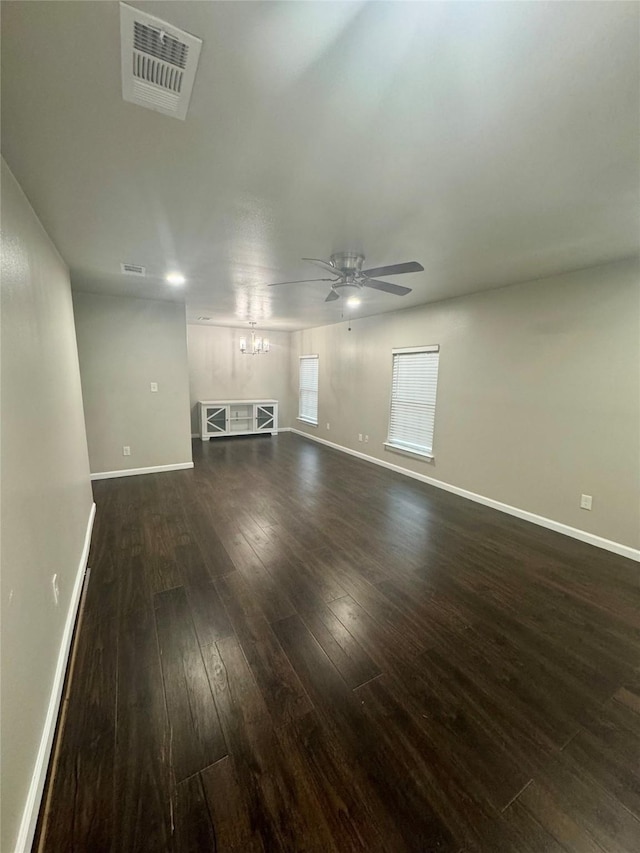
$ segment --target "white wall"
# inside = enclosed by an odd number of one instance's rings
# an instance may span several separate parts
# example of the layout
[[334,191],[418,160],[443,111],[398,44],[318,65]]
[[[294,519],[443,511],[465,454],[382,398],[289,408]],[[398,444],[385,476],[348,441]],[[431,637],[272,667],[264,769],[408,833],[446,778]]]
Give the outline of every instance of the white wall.
[[291,421],[291,396],[289,386],[289,366],[290,332],[260,332],[270,340],[271,350],[268,354],[249,356],[240,352],[239,343],[242,336],[250,338],[246,328],[240,329],[192,324],[188,326],[188,339],[190,392],[192,415],[192,430],[194,434],[199,432],[197,400],[252,399],[261,397],[279,400],[279,427],[289,426]]
[[[640,287],[638,262],[626,261],[352,322],[351,333],[345,323],[298,332],[292,335],[291,392],[295,397],[299,354],[320,354],[319,427],[294,423],[301,430],[470,491],[637,549],[640,544]],[[441,346],[433,464],[384,449],[388,423],[392,348],[433,344]],[[579,509],[580,494],[593,495],[592,512]],[[369,434],[369,444],[358,443],[357,433]]]
[[[2,800],[0,849],[9,853],[14,850],[43,732],[74,585],[78,574],[92,501],[69,277],[67,268],[47,236],[13,176],[2,159],[1,257],[2,359],[1,388],[2,424],[1,460],[2,594],[1,660],[2,664]],[[52,575],[58,574],[59,604],[53,602]]]
[[[74,292],[77,335],[91,473],[96,473],[188,463],[192,461],[190,436],[185,306],[172,302]],[[131,456],[124,457],[122,447],[131,447]],[[151,381],[158,384],[158,393],[150,392]]]

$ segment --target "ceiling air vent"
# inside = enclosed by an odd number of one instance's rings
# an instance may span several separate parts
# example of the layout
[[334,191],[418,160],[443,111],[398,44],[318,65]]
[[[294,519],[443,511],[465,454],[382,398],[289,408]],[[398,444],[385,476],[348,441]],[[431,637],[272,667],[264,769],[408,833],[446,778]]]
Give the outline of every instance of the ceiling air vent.
[[139,265],[128,263],[121,263],[121,272],[127,275],[142,276],[146,276],[146,267]]
[[184,120],[188,109],[196,72],[202,41],[155,17],[120,2],[122,83],[124,100]]

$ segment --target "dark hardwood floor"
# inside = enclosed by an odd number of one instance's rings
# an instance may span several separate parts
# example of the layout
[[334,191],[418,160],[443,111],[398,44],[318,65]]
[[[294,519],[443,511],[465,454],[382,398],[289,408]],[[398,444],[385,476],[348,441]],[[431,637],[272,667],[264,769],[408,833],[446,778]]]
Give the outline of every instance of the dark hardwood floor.
[[195,470],[95,482],[97,517],[89,563],[91,567],[47,800],[36,849],[68,853],[311,851],[445,851],[617,853],[640,850],[640,593],[638,564],[288,434],[273,438],[239,438],[194,445]]

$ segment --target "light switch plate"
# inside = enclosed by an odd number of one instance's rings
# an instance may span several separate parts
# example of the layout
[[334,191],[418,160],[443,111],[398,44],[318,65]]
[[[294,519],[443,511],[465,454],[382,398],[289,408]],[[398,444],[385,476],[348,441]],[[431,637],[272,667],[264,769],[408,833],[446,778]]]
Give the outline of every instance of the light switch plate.
[[150,388],[151,392],[158,392],[158,383],[156,382],[151,382],[150,384]]

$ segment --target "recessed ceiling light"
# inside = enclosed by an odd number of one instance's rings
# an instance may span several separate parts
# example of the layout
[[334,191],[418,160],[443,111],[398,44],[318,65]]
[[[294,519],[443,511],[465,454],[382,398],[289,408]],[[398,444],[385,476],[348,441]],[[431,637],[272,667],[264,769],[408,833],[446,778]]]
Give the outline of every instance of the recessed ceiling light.
[[352,296],[348,298],[347,303],[348,306],[353,307],[357,306],[361,303],[361,299],[357,296]]
[[169,284],[177,286],[185,284],[186,280],[184,276],[180,273],[176,272],[167,273],[166,280]]

